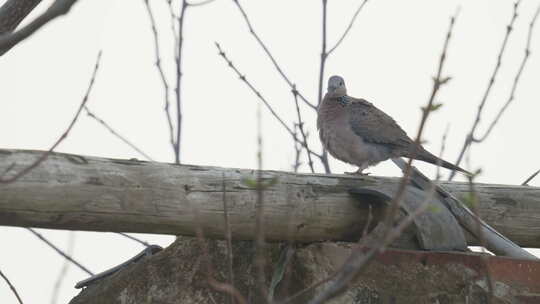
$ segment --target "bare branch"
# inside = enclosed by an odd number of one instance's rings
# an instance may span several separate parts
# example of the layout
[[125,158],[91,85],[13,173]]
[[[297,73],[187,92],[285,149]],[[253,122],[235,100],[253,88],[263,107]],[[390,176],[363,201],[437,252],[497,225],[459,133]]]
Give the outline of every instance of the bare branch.
[[89,85],[81,103],[76,113],[69,126],[48,151],[44,153],[33,163],[12,176],[7,178],[0,177],[0,183],[11,183],[15,181],[26,174],[46,160],[50,153],[54,151],[57,146],[65,139],[68,137],[69,133],[75,124],[80,114],[88,101],[89,95],[93,87],[99,66],[100,61],[102,52],[99,51],[92,76]]
[[527,186],[529,182],[537,176],[540,172],[540,170],[537,170],[537,171],[527,178],[521,185],[523,186]]
[[176,98],[177,122],[176,135],[175,144],[176,142],[175,151],[175,163],[180,164],[181,143],[182,123],[182,110],[181,89],[182,69],[183,36],[185,13],[189,6],[187,0],[182,0],[180,10],[180,14],[177,20],[178,28],[178,42],[175,48],[176,77],[176,83],[175,92]]
[[95,275],[94,274],[94,273],[89,270],[60,249],[56,246],[53,244],[42,235],[33,229],[31,228],[25,228],[32,233],[41,240],[63,257],[91,276]]
[[[169,85],[163,70],[161,63],[160,50],[159,43],[158,34],[155,21],[151,7],[148,0],[144,0],[145,5],[150,20],[154,41],[155,55],[156,59],[155,64],[160,76],[164,89],[164,97],[165,101],[164,110],[165,112],[169,130],[169,140],[175,154],[175,159],[177,152],[176,143],[174,137],[174,129],[170,112]],[[173,16],[172,8],[170,0],[168,1],[171,12],[171,16]],[[175,33],[174,23],[172,26],[173,30],[173,34],[176,40],[177,37]]]
[[16,29],[16,28],[20,23],[42,0],[7,0],[0,8],[0,34],[9,33]]
[[336,43],[327,53],[329,55],[339,46],[346,37],[351,29],[357,17],[363,8],[364,6],[368,1],[369,0],[364,0],[359,6],[355,12],[349,23],[349,24],[346,29],[342,35]]
[[[227,63],[230,68],[237,74],[241,81],[243,81],[253,92],[265,105],[266,107],[291,136],[294,140],[298,142],[305,148],[307,144],[298,138],[295,133],[283,120],[275,111],[269,103],[255,87],[247,80],[246,76],[241,73],[227,56],[225,52],[221,48],[220,43],[215,42],[217,49],[218,47],[219,54]],[[315,156],[322,159],[322,155],[317,154],[313,152],[310,153]]]
[[529,28],[528,32],[526,45],[523,58],[519,68],[514,78],[514,79],[510,94],[506,102],[503,106],[499,111],[494,120],[492,121],[487,130],[484,134],[478,138],[473,135],[472,140],[477,143],[484,141],[489,135],[507,108],[514,99],[514,95],[518,84],[526,63],[530,56],[531,52],[531,48],[530,48],[533,29],[537,19],[540,12],[540,4],[533,18],[529,24]]
[[[236,5],[240,11],[248,27],[251,34],[256,40],[262,48],[267,55],[278,72],[281,76],[287,83],[291,89],[296,89],[294,83],[288,78],[271,53],[266,45],[261,39],[255,31],[248,17],[246,12],[240,4],[238,0],[232,0]],[[298,92],[298,96],[304,101],[304,103],[314,110],[318,108],[307,100],[304,95]]]
[[99,123],[115,136],[118,138],[137,152],[148,160],[153,161],[154,161],[151,157],[124,137],[117,132],[108,124],[102,119],[97,116],[92,112],[90,110],[86,105],[84,109],[89,117],[93,118],[95,120]]
[[322,6],[323,4],[322,11],[323,12],[322,19],[322,48],[320,56],[320,67],[319,71],[318,92],[318,97],[317,106],[320,105],[322,98],[323,83],[324,73],[326,61],[328,55],[326,47],[327,33],[327,28],[326,24],[327,16],[327,0],[322,0]]
[[298,97],[298,91],[296,90],[294,84],[293,87],[294,87],[292,91],[295,103],[298,121],[297,125],[303,140],[304,146],[308,159],[308,164],[312,173],[315,173],[313,161],[311,156],[313,153],[310,149],[308,145],[307,136],[307,134],[304,129],[304,123],[302,119],[301,111],[299,106]]
[[7,277],[8,276],[5,276],[3,272],[0,269],[0,275],[5,281],[8,285],[17,299],[20,304],[23,304],[23,302],[18,293],[16,289],[11,283]]
[[119,232],[115,234],[117,234],[134,241],[146,247],[152,246],[147,242],[140,239],[125,233]]
[[56,0],[43,14],[39,16],[34,20],[19,30],[11,33],[0,35],[0,57],[4,54],[17,44],[27,38],[33,34],[43,26],[52,20],[60,16],[64,15],[68,13],[72,6],[77,0]]
[[[500,67],[502,63],[502,58],[504,54],[510,35],[513,29],[514,24],[518,16],[518,8],[521,1],[522,0],[518,0],[513,6],[513,12],[510,23],[506,28],[506,33],[502,43],[497,57],[497,61],[493,71],[491,75],[487,86],[483,96],[477,110],[476,116],[472,126],[466,137],[463,145],[459,155],[455,163],[456,166],[459,166],[464,156],[466,151],[470,146],[474,139],[474,134],[480,122],[484,107],[490,94],[492,88],[495,82]],[[450,174],[450,175],[448,180],[452,180],[455,175],[455,171]]]

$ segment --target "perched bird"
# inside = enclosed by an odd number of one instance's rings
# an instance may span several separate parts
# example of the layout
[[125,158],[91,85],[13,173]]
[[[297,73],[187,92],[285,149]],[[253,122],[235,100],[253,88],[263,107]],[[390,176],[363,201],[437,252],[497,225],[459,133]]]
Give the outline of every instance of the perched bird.
[[363,174],[363,170],[380,162],[391,158],[402,157],[412,158],[434,164],[470,175],[468,171],[441,159],[419,146],[414,154],[414,142],[396,122],[389,116],[364,99],[359,99],[348,96],[344,80],[339,76],[333,76],[329,78],[327,92],[318,109],[317,127],[319,131],[319,135],[323,145],[331,155],[342,161],[358,166],[357,174]]

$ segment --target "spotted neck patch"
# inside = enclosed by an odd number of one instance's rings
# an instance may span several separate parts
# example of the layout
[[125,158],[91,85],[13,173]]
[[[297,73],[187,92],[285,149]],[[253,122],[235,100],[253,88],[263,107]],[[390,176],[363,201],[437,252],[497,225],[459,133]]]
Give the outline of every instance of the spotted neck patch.
[[341,106],[347,106],[350,102],[347,97],[348,96],[341,96],[336,98],[338,102]]

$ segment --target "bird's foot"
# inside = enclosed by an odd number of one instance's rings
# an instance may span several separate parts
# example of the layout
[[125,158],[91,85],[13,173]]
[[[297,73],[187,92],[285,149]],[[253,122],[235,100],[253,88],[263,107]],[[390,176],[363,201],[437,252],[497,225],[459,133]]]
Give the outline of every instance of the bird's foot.
[[371,174],[372,173],[366,172],[361,172],[364,170],[359,169],[359,170],[352,172],[343,172],[348,175],[352,175],[367,176]]

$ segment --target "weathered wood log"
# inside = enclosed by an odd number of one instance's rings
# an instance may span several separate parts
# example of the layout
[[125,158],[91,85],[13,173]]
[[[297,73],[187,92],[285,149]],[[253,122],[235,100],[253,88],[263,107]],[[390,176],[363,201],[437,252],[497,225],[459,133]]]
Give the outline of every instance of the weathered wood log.
[[[374,258],[348,287],[347,291],[327,303],[330,304],[393,303],[405,304],[434,303],[462,303],[479,304],[488,303],[489,291],[486,274],[487,266],[492,280],[493,294],[490,303],[540,303],[540,262],[498,257],[487,257],[485,262],[479,254],[454,253],[441,253],[401,250],[388,250]],[[196,238],[180,238],[165,250],[145,259],[91,285],[70,301],[71,304],[167,303],[171,304],[212,303],[228,303],[229,296],[210,287],[207,281],[206,259]],[[265,249],[267,265],[266,270],[266,282],[276,281],[273,298],[278,303],[319,282],[340,269],[356,243],[315,243],[297,249],[287,264],[285,259],[280,259],[284,252],[283,247],[277,244],[268,244]],[[253,242],[238,241],[233,243],[233,269],[234,285],[249,303],[265,303],[257,291],[255,284],[256,270],[252,263],[254,256]],[[209,261],[214,269],[212,276],[221,282],[228,282],[228,259],[225,241],[209,241]],[[331,281],[290,300],[289,304],[307,303],[328,285]],[[281,273],[275,269],[284,269]]]
[[[235,239],[250,239],[254,237],[256,192],[249,184],[256,177],[255,170],[247,170],[145,162],[136,160],[119,160],[58,153],[53,153],[45,162],[14,183],[0,185],[0,225],[79,230],[194,235],[196,226],[201,225],[207,237],[222,238],[224,234],[223,198],[224,193],[229,212],[232,234]],[[352,187],[372,186],[383,187],[396,186],[400,178],[311,174],[296,174],[287,172],[265,171],[262,176],[266,180],[276,179],[277,183],[265,190],[264,228],[267,238],[271,240],[294,239],[300,241],[335,240],[352,240],[358,238],[367,220],[369,206],[351,197],[346,191]],[[476,188],[479,201],[478,209],[482,218],[500,232],[523,247],[540,247],[540,188],[531,187],[477,184]],[[27,166],[41,155],[41,151],[0,150],[0,172],[10,169],[4,176],[9,176]],[[452,182],[441,184],[454,195],[461,198],[467,195],[468,184]],[[384,206],[373,205],[373,223],[382,217]]]

